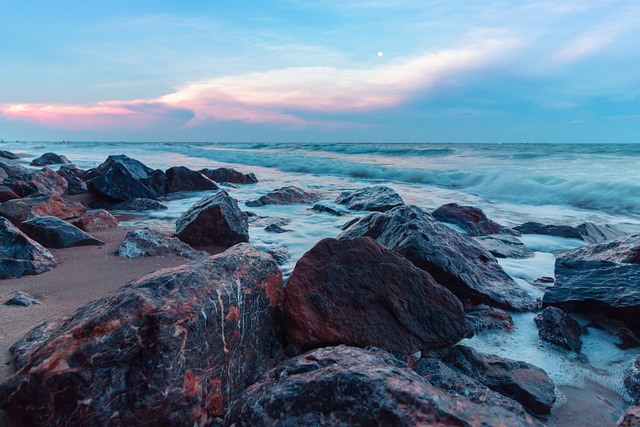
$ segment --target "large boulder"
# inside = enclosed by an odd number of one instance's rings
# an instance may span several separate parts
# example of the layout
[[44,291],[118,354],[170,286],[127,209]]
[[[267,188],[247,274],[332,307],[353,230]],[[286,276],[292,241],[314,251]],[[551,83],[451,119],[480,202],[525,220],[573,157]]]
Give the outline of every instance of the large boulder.
[[601,313],[623,321],[636,334],[640,334],[640,234],[592,245],[567,252],[555,260],[555,285],[547,288],[542,301],[544,306],[554,306],[570,311],[589,313]]
[[275,205],[306,204],[316,202],[322,198],[315,192],[308,192],[294,186],[287,186],[272,191],[256,200],[246,202],[246,205],[252,207],[256,207],[270,204]]
[[0,279],[14,278],[21,277],[25,275],[36,275],[52,269],[57,265],[56,261],[49,251],[23,233],[6,219],[0,217]]
[[21,197],[52,195],[63,195],[67,193],[68,187],[67,181],[61,176],[51,169],[46,167],[39,171],[20,175],[15,175],[8,177],[3,180],[3,184],[10,188]]
[[0,204],[0,215],[8,219],[12,222],[17,225],[29,219],[41,216],[54,216],[63,219],[70,219],[80,217],[86,212],[86,208],[80,203],[67,201],[59,196],[40,196],[36,197],[29,197],[18,199],[10,200]]
[[343,192],[336,198],[335,202],[339,204],[344,204],[349,210],[366,211],[376,211],[383,212],[405,204],[402,198],[391,188],[384,186],[373,186],[351,191],[347,191]]
[[216,182],[232,183],[237,184],[253,184],[259,182],[254,173],[245,174],[232,168],[221,167],[223,168],[210,169],[206,168],[199,171],[202,174],[208,178]]
[[434,387],[405,364],[383,350],[373,348],[368,350],[345,346],[337,346],[318,349],[283,362],[267,374],[233,403],[224,421],[225,426],[281,426],[285,427],[310,426],[446,426],[533,426],[538,424],[524,417],[520,417],[500,407],[488,407],[477,405],[462,397],[455,397]]
[[146,186],[129,171],[126,167],[119,163],[113,163],[105,172],[87,181],[87,186],[90,192],[112,203],[117,203],[138,198],[157,199],[157,193]]
[[79,168],[73,164],[69,164],[67,165],[63,165],[58,169],[57,174],[63,177],[67,181],[68,187],[67,191],[69,195],[84,194],[88,192],[87,186],[83,179],[83,175],[87,172]]
[[538,415],[549,414],[556,399],[555,392],[555,386],[544,370],[525,362],[508,359],[497,356],[480,353],[471,348],[459,345],[452,348],[443,359],[445,363],[459,370],[466,375],[471,377],[497,392],[520,403],[525,408],[532,413]]
[[133,230],[128,232],[124,240],[116,251],[117,255],[123,258],[135,258],[149,256],[161,256],[174,255],[183,256],[189,258],[200,258],[202,254],[193,250],[190,246],[180,240],[172,233],[168,230],[162,229],[158,227],[152,227],[143,229]]
[[105,210],[97,210],[95,211],[91,211],[86,213],[76,220],[71,223],[83,231],[90,233],[97,231],[101,231],[117,227],[120,223],[118,221],[112,214]]
[[474,304],[485,304],[518,311],[533,310],[536,305],[530,296],[516,284],[514,280],[503,270],[493,256],[469,237],[459,233],[443,224],[416,206],[402,206],[383,213],[372,213],[353,224],[342,233],[339,238],[355,238],[361,236],[370,236],[385,246],[399,253],[430,274],[440,284],[446,287],[462,300],[468,300]]
[[195,191],[216,190],[219,188],[216,183],[199,172],[195,171],[183,166],[177,166],[169,169],[165,172],[167,179],[165,190],[166,193],[172,193],[182,191]]
[[20,157],[14,153],[9,151],[4,150],[0,150],[0,157],[6,159],[14,160],[18,160]]
[[0,203],[2,203],[6,201],[20,198],[21,197],[8,187],[4,185],[0,185]]
[[588,243],[600,243],[621,237],[628,234],[612,225],[599,225],[587,222],[577,226],[557,225],[543,224],[535,222],[528,222],[513,228],[523,234],[537,234],[578,239],[583,240]]
[[189,208],[176,222],[176,234],[179,239],[193,246],[214,245],[228,247],[240,242],[245,242],[249,240],[247,217],[240,209],[235,199],[229,196],[223,189],[219,192],[206,196]]
[[41,216],[22,222],[19,227],[27,235],[42,245],[48,248],[65,248],[78,246],[101,245],[105,243],[97,239],[73,225],[59,218],[51,216]]
[[72,163],[64,155],[60,155],[50,152],[48,152],[35,159],[29,164],[32,166],[44,166],[60,164],[67,164]]
[[274,364],[281,354],[281,332],[275,321],[283,290],[282,277],[273,259],[247,244],[240,244],[219,255],[193,263],[152,273],[132,282],[103,299],[89,303],[64,320],[39,326],[15,347],[25,362],[16,373],[0,385],[0,408],[19,420],[36,425],[152,425],[179,426],[210,425],[216,417],[223,416],[230,402]]
[[0,169],[2,169],[7,176],[16,175],[21,175],[26,174],[31,172],[30,170],[18,163],[13,160],[8,159],[4,158],[0,158]]
[[472,206],[463,206],[453,202],[443,205],[431,212],[432,216],[440,221],[453,224],[461,228],[468,234],[472,236],[484,236],[494,234],[503,234],[518,235],[519,233],[509,228],[504,227],[488,218],[484,212],[480,209]]
[[163,194],[166,184],[167,179],[165,174],[162,170],[156,169],[152,169],[137,160],[124,155],[111,155],[103,163],[96,168],[87,172],[86,181],[100,174],[104,174],[116,164],[122,166],[133,178],[158,195]]
[[297,343],[315,346],[342,344],[357,346],[374,346],[396,353],[411,354],[417,351],[449,346],[464,338],[472,336],[473,332],[459,300],[445,288],[436,283],[431,276],[414,266],[411,262],[368,237],[350,240],[322,239],[298,261],[287,283],[283,305],[285,326],[288,336]]
[[587,330],[574,319],[562,310],[556,307],[547,307],[540,314],[536,316],[534,320],[539,330],[539,338],[575,352],[580,352],[582,344],[580,337]]

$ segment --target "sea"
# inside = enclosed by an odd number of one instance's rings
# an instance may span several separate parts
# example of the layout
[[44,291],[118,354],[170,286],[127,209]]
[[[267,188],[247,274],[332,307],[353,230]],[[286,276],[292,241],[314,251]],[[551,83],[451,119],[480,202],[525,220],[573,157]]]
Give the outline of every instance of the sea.
[[[384,144],[362,143],[270,143],[68,142],[19,141],[0,144],[0,149],[13,151],[28,160],[47,152],[62,154],[83,169],[95,167],[112,154],[125,154],[153,168],[166,169],[173,166],[186,166],[192,169],[230,167],[246,173],[253,172],[259,178],[259,184],[224,187],[245,210],[251,210],[261,218],[250,225],[250,243],[264,251],[285,247],[292,257],[281,267],[285,278],[289,276],[299,258],[322,238],[338,236],[344,223],[366,213],[349,211],[333,202],[341,192],[373,185],[386,185],[396,190],[406,202],[430,211],[446,203],[454,202],[480,208],[493,220],[505,226],[514,226],[529,221],[551,224],[576,225],[585,222],[614,225],[630,233],[640,233],[640,144]],[[512,334],[492,332],[478,334],[462,343],[484,352],[529,362],[543,368],[558,386],[558,407],[566,402],[565,391],[593,384],[629,401],[623,386],[623,373],[639,350],[617,348],[618,338],[606,330],[589,327],[580,355],[539,340],[532,313],[513,314],[515,329]],[[554,262],[559,253],[585,245],[580,240],[524,234],[521,239],[534,254],[531,258],[499,260],[502,266],[532,297],[541,298],[545,289],[531,283],[537,278],[554,275]],[[288,184],[319,193],[323,198],[320,204],[346,211],[344,217],[311,211],[309,205],[246,207],[245,202]],[[151,223],[173,228],[176,219],[206,193],[194,192],[163,200],[168,210],[150,212],[148,216],[131,219],[126,225],[147,225]],[[265,224],[276,219],[287,232],[272,233],[265,231]],[[581,323],[589,325],[590,320],[578,317]]]

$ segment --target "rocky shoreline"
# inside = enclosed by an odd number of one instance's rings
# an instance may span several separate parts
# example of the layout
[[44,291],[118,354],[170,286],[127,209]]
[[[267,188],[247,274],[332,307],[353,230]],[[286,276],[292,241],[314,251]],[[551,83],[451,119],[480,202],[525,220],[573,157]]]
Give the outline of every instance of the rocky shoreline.
[[[513,325],[509,312],[540,312],[536,319],[541,339],[579,354],[584,327],[571,316],[598,314],[620,324],[621,346],[637,347],[640,265],[640,235],[627,235],[613,226],[585,223],[575,227],[529,223],[510,229],[493,222],[478,208],[448,203],[430,213],[407,204],[390,187],[378,186],[345,192],[332,202],[348,211],[371,212],[346,223],[338,236],[320,241],[299,260],[286,284],[278,265],[278,254],[265,254],[249,244],[249,223],[258,219],[233,199],[233,186],[255,184],[257,177],[226,168],[195,171],[182,166],[156,171],[125,155],[111,156],[95,169],[82,171],[63,156],[47,153],[30,163],[43,169],[28,169],[9,153],[0,157],[0,278],[0,287],[19,278],[45,277],[68,265],[64,254],[83,250],[87,265],[100,256],[144,266],[118,284],[103,288],[69,310],[60,311],[11,342],[12,370],[0,385],[0,407],[16,422],[38,425],[495,425],[541,425],[553,410],[557,394],[550,376],[535,365],[479,352],[457,342],[489,328],[508,334]],[[540,279],[546,290],[541,301],[530,296],[505,272],[495,257],[527,257],[518,236],[525,233],[564,236],[583,240],[589,245],[557,256],[556,277]],[[123,230],[111,212],[161,210],[163,197],[189,191],[209,192],[178,219],[174,230],[155,228]],[[273,190],[245,206],[308,204],[321,214],[342,215],[341,210],[322,205],[322,195],[292,186]],[[634,360],[622,385],[636,403],[640,397],[640,362]],[[637,425],[640,408],[632,406],[619,421],[619,425]],[[285,220],[267,224],[275,232],[287,232]],[[84,270],[85,282],[103,280]],[[14,296],[1,291],[5,303]],[[5,310],[30,310],[24,307],[1,308]]]

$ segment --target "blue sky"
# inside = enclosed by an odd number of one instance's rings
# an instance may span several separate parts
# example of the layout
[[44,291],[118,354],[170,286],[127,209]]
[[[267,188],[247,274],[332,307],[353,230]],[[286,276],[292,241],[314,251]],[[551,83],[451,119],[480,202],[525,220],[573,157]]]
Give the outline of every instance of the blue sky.
[[59,1],[0,0],[0,138],[16,140],[268,141],[481,142],[638,142],[640,133],[640,3],[631,1],[408,1],[348,0],[268,1]]

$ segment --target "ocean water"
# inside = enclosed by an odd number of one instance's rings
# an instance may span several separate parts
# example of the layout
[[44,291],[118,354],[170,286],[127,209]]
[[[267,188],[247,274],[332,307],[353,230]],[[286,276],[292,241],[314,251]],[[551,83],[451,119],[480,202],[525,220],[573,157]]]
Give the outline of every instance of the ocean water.
[[[250,242],[263,251],[283,246],[289,250],[292,259],[281,267],[286,278],[298,259],[319,240],[339,234],[341,224],[364,213],[351,212],[341,218],[311,211],[307,205],[247,207],[243,204],[281,186],[293,185],[320,193],[326,206],[337,206],[332,202],[341,191],[379,184],[391,186],[410,204],[415,204],[428,211],[450,201],[482,208],[491,219],[508,227],[528,221],[573,225],[587,221],[603,224],[613,224],[631,233],[640,233],[640,145],[593,144],[587,145],[561,144],[423,144],[200,143],[53,142],[5,142],[0,148],[21,154],[27,160],[49,151],[64,155],[83,169],[97,166],[111,154],[126,154],[154,168],[164,169],[180,165],[194,169],[230,166],[244,172],[254,172],[260,180],[259,184],[225,188],[244,208],[264,218],[250,226]],[[527,361],[545,369],[558,385],[582,386],[586,380],[594,381],[626,398],[622,383],[622,373],[639,350],[620,350],[615,346],[616,338],[605,331],[590,328],[581,355],[557,348],[538,339],[532,314],[514,314],[516,329],[513,334],[481,333],[465,343],[486,352]],[[521,239],[534,256],[523,260],[500,260],[501,265],[531,296],[542,297],[545,288],[530,283],[538,277],[553,276],[554,260],[558,253],[581,246],[584,242],[554,237],[526,235]],[[157,222],[171,228],[178,217],[206,193],[195,192],[165,201],[169,209],[150,213],[151,218],[132,222]],[[271,218],[284,218],[288,232],[280,234],[265,232],[265,222]]]

